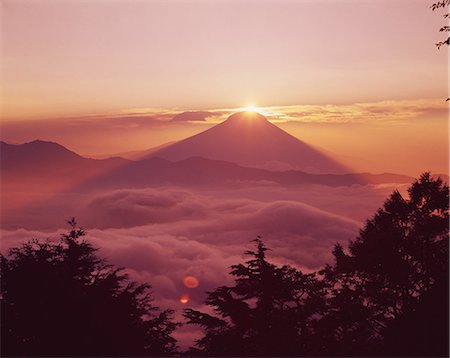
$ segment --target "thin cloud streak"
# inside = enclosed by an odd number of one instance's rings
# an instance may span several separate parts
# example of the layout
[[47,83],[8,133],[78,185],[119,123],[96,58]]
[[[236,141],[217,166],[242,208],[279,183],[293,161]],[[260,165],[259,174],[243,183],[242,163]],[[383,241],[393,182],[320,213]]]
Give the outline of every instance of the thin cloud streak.
[[[439,98],[433,99],[399,100],[389,100],[374,102],[343,104],[305,104],[285,106],[266,106],[256,107],[257,111],[267,117],[272,123],[300,122],[305,123],[364,123],[374,121],[394,122],[407,120],[429,115],[444,115],[448,113],[448,104]],[[133,109],[120,111],[126,118],[152,115],[155,121],[164,121],[180,115],[186,118],[182,122],[196,123],[200,121],[215,124],[224,121],[230,114],[246,110],[246,106],[236,108],[224,108],[216,109],[212,108],[181,112],[177,111],[168,111],[164,112],[153,109]],[[118,114],[117,118],[121,118]]]
[[[256,106],[257,111],[265,116],[274,123],[285,122],[350,123],[348,122],[363,123],[373,121],[387,121],[392,122],[405,120],[427,115],[443,115],[448,113],[448,105],[442,98],[430,98],[426,99],[404,100],[389,100],[373,102],[342,104],[303,104],[284,106]],[[54,118],[44,118],[25,121],[29,123],[38,122],[46,123],[56,121],[62,126],[67,125],[110,124],[129,123],[137,125],[166,124],[172,121],[179,123],[192,123],[205,122],[213,124],[222,122],[233,113],[246,110],[246,107],[238,107],[234,108],[199,108],[195,110],[148,108],[130,108],[115,112],[100,114],[92,114],[72,117]],[[3,119],[2,124],[9,124],[25,122],[20,120],[8,120]]]

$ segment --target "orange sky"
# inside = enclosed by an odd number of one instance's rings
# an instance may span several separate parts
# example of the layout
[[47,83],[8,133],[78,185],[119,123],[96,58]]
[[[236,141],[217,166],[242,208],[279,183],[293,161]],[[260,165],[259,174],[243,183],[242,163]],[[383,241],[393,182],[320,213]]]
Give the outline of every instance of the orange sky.
[[[260,112],[281,128],[334,158],[345,165],[358,171],[403,173],[416,176],[425,170],[430,170],[435,173],[448,173],[448,106],[442,98],[432,99],[372,102],[341,105],[309,105],[266,107],[259,108]],[[148,149],[165,143],[182,139],[205,130],[222,121],[240,108],[217,109],[204,113],[188,113],[184,121],[172,121],[181,111],[147,109],[142,111],[118,113],[114,115],[98,116],[83,116],[60,119],[10,121],[0,122],[0,131],[2,139],[11,143],[21,143],[39,139],[57,142],[81,154],[89,156],[115,154],[131,151]]]
[[440,13],[430,11],[431,0],[412,0],[228,1],[159,1],[3,0],[1,4],[2,120],[55,117],[116,112],[132,108],[171,108],[192,109],[240,107],[251,101],[259,105],[333,104],[378,101],[389,99],[444,98],[447,94],[447,49],[437,50],[434,45],[443,36],[437,31],[445,22]]
[[[56,141],[82,154],[94,155],[146,149],[200,132],[225,119],[227,115],[249,104],[261,107],[262,113],[295,136],[361,169],[376,171],[395,171],[415,175],[425,169],[441,172],[448,171],[448,109],[443,100],[447,97],[447,48],[437,50],[434,43],[443,39],[438,30],[445,22],[440,11],[432,12],[429,7],[433,1],[413,0],[221,1],[157,1],[5,0],[0,3],[1,19],[1,139],[16,143],[39,139]],[[213,115],[204,121],[188,121],[167,125],[172,116],[187,110],[210,111]]]

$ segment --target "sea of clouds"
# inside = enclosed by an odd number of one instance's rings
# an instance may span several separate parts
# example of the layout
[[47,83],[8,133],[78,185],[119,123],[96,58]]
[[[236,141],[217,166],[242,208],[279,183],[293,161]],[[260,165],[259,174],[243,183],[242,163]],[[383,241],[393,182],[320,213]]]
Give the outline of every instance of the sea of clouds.
[[[8,248],[33,238],[48,238],[57,240],[64,229],[65,218],[75,216],[80,226],[87,229],[86,240],[99,249],[99,255],[116,265],[125,268],[133,279],[151,284],[156,304],[163,308],[175,309],[177,318],[182,319],[182,308],[202,308],[206,293],[221,285],[232,284],[232,277],[228,274],[231,265],[243,262],[248,258],[243,253],[253,248],[253,241],[259,234],[270,249],[268,253],[269,261],[279,265],[290,264],[308,273],[317,270],[333,260],[331,252],[336,243],[346,244],[356,237],[365,220],[374,214],[392,190],[391,186],[369,186],[359,185],[333,188],[317,185],[289,189],[281,187],[261,184],[252,187],[217,190],[196,190],[172,187],[162,188],[128,189],[90,193],[55,194],[45,200],[38,200],[14,211],[2,210],[2,253],[6,252]],[[187,346],[198,333],[195,329],[184,327],[176,333],[183,347]],[[188,274],[199,279],[199,286],[195,288],[184,288],[183,279]],[[184,305],[179,302],[180,295],[188,293],[191,301]]]

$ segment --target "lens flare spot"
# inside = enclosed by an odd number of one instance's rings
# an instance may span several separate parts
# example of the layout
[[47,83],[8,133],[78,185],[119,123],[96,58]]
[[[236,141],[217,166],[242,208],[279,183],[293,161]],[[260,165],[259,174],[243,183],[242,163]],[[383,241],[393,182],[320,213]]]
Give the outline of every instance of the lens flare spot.
[[188,288],[194,288],[198,287],[199,284],[199,280],[194,276],[189,275],[184,277],[183,282],[184,286]]
[[190,298],[188,294],[182,294],[180,297],[179,302],[182,304],[187,304],[190,300]]

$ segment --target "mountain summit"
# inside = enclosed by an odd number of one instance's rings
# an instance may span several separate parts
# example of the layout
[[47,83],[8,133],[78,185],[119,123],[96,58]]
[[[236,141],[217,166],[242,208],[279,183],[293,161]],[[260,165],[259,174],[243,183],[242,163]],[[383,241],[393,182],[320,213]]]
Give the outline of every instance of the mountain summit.
[[340,173],[345,172],[344,168],[334,161],[307,144],[289,134],[267,120],[265,116],[255,112],[240,112],[232,115],[225,121],[203,132],[185,139],[155,152],[151,156],[177,161],[192,157],[201,157],[232,162],[245,166],[273,169],[296,169],[312,173]]

